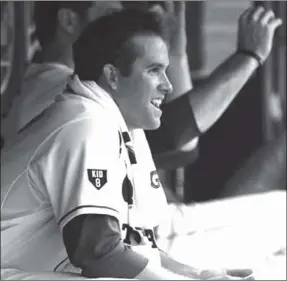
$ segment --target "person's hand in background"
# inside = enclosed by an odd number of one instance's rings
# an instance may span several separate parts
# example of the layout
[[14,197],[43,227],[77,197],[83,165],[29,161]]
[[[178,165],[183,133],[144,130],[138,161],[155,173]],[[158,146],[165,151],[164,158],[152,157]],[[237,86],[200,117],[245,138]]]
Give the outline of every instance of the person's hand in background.
[[186,54],[186,47],[187,43],[186,32],[186,6],[185,1],[164,1],[160,3],[156,2],[150,2],[149,10],[158,14],[165,18],[168,23],[170,30],[170,54],[173,55],[181,56]]
[[243,13],[239,19],[238,34],[238,47],[239,51],[243,50],[244,51],[255,53],[261,60],[263,62],[267,59],[268,55],[269,55],[273,45],[274,34],[277,28],[282,24],[282,20],[275,17],[273,10],[268,10],[261,6],[257,6],[248,9]]
[[170,64],[167,70],[167,74],[172,84],[174,89],[173,94],[168,97],[167,101],[170,101],[184,94],[192,89],[192,83],[190,75],[187,52],[186,49],[187,45],[186,22],[186,5],[185,1],[161,1],[156,2],[149,2],[149,10],[156,13],[161,16],[164,20],[168,28],[168,32],[170,48]]

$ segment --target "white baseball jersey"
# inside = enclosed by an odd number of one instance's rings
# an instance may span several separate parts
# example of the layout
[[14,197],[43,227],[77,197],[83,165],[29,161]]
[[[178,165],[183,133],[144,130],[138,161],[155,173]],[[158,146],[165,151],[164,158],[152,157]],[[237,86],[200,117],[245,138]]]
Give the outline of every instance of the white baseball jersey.
[[[15,268],[26,271],[57,271],[80,272],[70,264],[63,242],[61,232],[66,224],[75,217],[82,214],[102,214],[116,217],[123,228],[122,237],[126,240],[126,232],[129,227],[143,230],[145,242],[150,242],[149,248],[153,246],[152,228],[160,223],[166,213],[167,204],[163,190],[157,176],[147,141],[142,130],[136,130],[130,135],[118,108],[110,96],[94,83],[82,83],[75,77],[69,83],[72,91],[59,96],[54,104],[37,117],[35,121],[20,134],[12,146],[3,151],[1,159],[1,244],[2,268]],[[136,162],[130,157],[133,140],[136,142],[135,149]],[[127,181],[132,184],[127,188]],[[133,139],[128,140],[127,136]]]

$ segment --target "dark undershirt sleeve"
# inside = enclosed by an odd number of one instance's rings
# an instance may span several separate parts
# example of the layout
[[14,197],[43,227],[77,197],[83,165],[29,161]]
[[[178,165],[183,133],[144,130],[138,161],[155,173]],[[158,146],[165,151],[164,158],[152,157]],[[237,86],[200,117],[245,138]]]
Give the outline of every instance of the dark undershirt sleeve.
[[154,154],[164,153],[165,152],[174,150],[178,148],[180,142],[184,136],[191,140],[197,137],[201,134],[196,122],[192,108],[191,108],[187,93],[178,98],[162,106],[162,110],[161,125],[159,129],[152,131],[146,131],[146,135],[152,152]]
[[122,242],[120,232],[120,227],[117,219],[111,216],[103,215],[93,215],[82,215],[75,218],[66,225],[63,230],[63,237],[70,261],[73,265],[82,269],[82,276],[89,278],[109,277],[120,278],[135,278],[146,266],[149,260],[133,251]]

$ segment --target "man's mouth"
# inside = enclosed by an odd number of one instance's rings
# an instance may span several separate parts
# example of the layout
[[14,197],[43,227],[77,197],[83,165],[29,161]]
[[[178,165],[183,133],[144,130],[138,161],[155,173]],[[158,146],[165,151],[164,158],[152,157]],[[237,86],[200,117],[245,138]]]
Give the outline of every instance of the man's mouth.
[[160,107],[162,103],[162,99],[159,98],[155,98],[151,100],[151,102],[155,107],[160,108]]

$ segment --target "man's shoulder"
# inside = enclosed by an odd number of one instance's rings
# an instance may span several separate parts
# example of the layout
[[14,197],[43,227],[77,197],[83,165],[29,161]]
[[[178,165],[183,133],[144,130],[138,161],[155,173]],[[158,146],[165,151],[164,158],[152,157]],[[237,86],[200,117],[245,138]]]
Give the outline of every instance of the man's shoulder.
[[78,115],[74,118],[58,124],[57,128],[54,128],[55,133],[54,136],[59,141],[64,141],[65,140],[72,143],[86,142],[92,139],[108,139],[113,138],[118,135],[118,128],[116,123],[111,120],[104,114],[100,114],[98,113],[94,114],[89,112]]
[[113,117],[101,104],[78,95],[74,95],[69,93],[58,96],[55,103],[50,110],[51,118],[51,123],[55,122],[59,127],[76,128],[81,129],[85,129],[89,131],[93,131],[96,129],[101,129],[104,131],[111,131],[116,129],[118,125],[116,121]]
[[34,134],[33,138],[38,136],[43,141],[47,143],[65,143],[70,146],[70,145],[87,142],[91,139],[108,138],[113,137],[117,132],[117,125],[116,123],[99,104],[77,96],[71,96],[55,102],[50,108],[43,112],[43,116],[39,116],[39,120],[37,120],[32,125],[29,132],[26,134]]
[[50,146],[56,143],[64,142],[70,145],[79,141],[84,141],[96,136],[100,136],[108,138],[117,134],[117,129],[115,121],[113,121],[101,106],[94,102],[78,100],[80,98],[76,96],[71,98],[67,98],[57,101],[28,123],[11,142],[4,150],[4,154],[10,157],[22,149],[24,154],[34,151],[40,146]]

